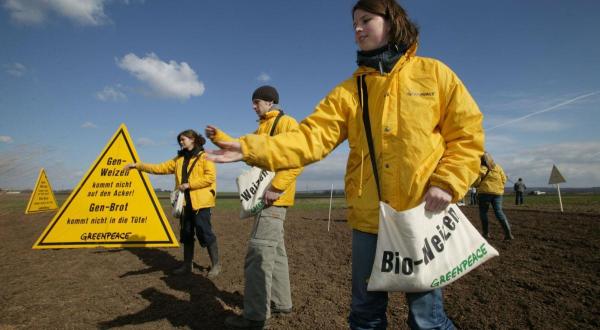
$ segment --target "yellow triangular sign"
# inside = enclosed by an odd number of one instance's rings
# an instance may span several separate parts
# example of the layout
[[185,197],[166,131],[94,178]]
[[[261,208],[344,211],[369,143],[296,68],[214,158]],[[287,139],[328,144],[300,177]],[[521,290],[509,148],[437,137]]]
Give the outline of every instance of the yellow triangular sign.
[[58,209],[58,206],[55,198],[50,184],[48,180],[44,169],[42,168],[39,173],[37,181],[25,211],[25,214],[29,214],[34,213],[50,211]]
[[74,190],[34,245],[33,249],[78,248],[105,247],[113,248],[122,247],[177,247],[178,243],[146,174],[140,171],[122,171],[124,164],[138,162],[138,157],[126,127],[122,123],[114,135],[78,185]]
[[561,183],[566,182],[565,178],[561,174],[556,166],[557,165],[553,165],[548,184],[557,184]]

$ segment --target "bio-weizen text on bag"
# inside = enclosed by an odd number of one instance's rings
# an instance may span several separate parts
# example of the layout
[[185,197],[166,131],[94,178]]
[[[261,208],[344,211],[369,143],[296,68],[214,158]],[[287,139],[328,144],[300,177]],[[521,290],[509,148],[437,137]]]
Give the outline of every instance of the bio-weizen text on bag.
[[[251,167],[249,170],[245,171],[237,177],[236,182],[238,187],[238,191],[240,195],[241,206],[240,217],[242,219],[253,216],[260,212],[265,206],[264,200],[263,198],[266,191],[276,173],[256,167]],[[269,135],[273,137],[277,125],[280,119],[285,114],[280,110],[271,127]]]
[[380,202],[380,213],[378,239],[375,259],[368,285],[368,291],[387,291],[420,292],[442,287],[456,280],[494,256],[498,256],[498,252],[483,238],[457,206],[453,204],[447,207],[446,210],[435,214],[425,211],[423,203],[415,208],[399,213],[385,203]]
[[497,256],[498,252],[486,242],[456,205],[451,204],[443,212],[433,213],[425,211],[425,202],[410,210],[399,212],[381,200],[378,171],[376,160],[372,155],[376,155],[372,135],[369,115],[367,86],[364,76],[357,76],[357,86],[371,162],[380,202],[379,226],[376,253],[367,290],[372,291],[388,291],[421,292],[441,287],[451,283],[492,257]]
[[269,171],[256,167],[251,167],[251,168],[243,172],[236,180],[240,196],[241,206],[240,217],[241,219],[253,216],[260,212],[265,206],[263,198],[265,191],[269,186],[275,174],[274,172]]

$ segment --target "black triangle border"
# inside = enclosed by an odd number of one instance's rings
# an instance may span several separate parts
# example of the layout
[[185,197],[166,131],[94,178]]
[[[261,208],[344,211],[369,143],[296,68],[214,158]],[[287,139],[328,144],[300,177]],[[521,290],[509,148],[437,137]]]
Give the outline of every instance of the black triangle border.
[[[138,245],[163,244],[167,243],[171,244],[174,242],[174,238],[169,235],[169,232],[166,228],[163,217],[162,217],[154,198],[150,198],[157,214],[168,239],[164,241],[134,241],[116,242],[112,241],[76,242],[68,242],[44,243],[44,241],[53,228],[58,222],[71,203],[83,187],[100,162],[101,161],[97,161],[89,172],[88,176],[82,181],[77,190],[69,200],[65,206],[57,216],[55,220],[37,245],[38,246],[78,245],[92,245],[96,246],[106,244],[115,245],[119,244],[126,245]],[[111,148],[120,135],[122,135],[124,139],[131,156],[133,157],[134,162],[138,162],[128,140],[125,135],[123,128],[120,128],[115,137],[106,148],[106,149],[98,159],[101,160]],[[140,171],[136,171],[140,177],[148,194],[151,194],[146,181]]]

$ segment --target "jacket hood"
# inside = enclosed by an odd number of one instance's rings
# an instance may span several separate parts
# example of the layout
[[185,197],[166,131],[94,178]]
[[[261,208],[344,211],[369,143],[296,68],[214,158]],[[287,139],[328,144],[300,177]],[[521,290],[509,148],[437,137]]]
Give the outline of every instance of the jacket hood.
[[275,117],[283,110],[278,109],[274,110],[271,110],[267,112],[264,116],[259,119],[259,122],[263,123],[262,122],[270,120],[270,119]]

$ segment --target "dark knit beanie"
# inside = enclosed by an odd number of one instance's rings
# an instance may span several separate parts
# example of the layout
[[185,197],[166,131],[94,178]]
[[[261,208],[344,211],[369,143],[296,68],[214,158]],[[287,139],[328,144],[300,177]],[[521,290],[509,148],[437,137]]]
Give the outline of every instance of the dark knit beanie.
[[258,88],[253,92],[252,96],[252,100],[259,99],[265,101],[271,101],[275,104],[279,104],[279,96],[277,91],[274,87],[266,85]]

